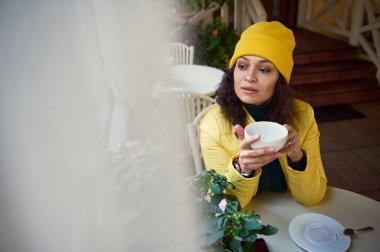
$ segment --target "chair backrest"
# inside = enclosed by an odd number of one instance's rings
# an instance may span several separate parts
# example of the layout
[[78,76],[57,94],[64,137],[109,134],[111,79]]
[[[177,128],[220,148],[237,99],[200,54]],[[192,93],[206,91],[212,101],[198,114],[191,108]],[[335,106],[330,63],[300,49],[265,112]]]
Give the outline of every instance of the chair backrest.
[[182,124],[180,125],[183,129],[185,139],[186,149],[189,154],[192,154],[190,144],[188,139],[187,132],[186,128],[188,124],[193,122],[197,115],[206,108],[212,104],[216,103],[215,99],[214,99],[209,96],[205,95],[195,92],[187,90],[175,88],[165,90],[165,95],[171,95],[175,96],[177,103],[176,103],[179,107],[181,116],[181,120]]
[[218,104],[212,104],[201,111],[195,118],[193,122],[187,125],[187,129],[189,140],[191,151],[194,161],[196,172],[197,174],[201,172],[201,171],[205,169],[203,160],[201,152],[200,141],[200,128],[199,130],[200,123],[206,113],[210,110],[214,108]]
[[166,89],[165,93],[175,95],[177,102],[181,109],[182,121],[185,128],[187,124],[192,123],[196,116],[207,107],[212,104],[216,103],[215,99],[209,96],[192,91],[178,88]]
[[171,42],[166,46],[168,46],[170,61],[172,65],[189,65],[193,64],[194,58],[194,46],[189,46],[185,44],[177,42]]

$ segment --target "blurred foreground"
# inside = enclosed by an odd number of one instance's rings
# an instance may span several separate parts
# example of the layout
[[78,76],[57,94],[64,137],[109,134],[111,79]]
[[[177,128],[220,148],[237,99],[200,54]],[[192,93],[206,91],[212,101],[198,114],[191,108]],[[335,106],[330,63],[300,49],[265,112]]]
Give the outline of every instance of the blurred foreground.
[[0,2],[0,189],[0,252],[102,251],[196,251],[193,240],[192,209],[185,193],[184,182],[187,176],[183,171],[191,168],[189,162],[184,162],[180,129],[176,129],[177,111],[169,109],[171,105],[159,106],[159,98],[152,99],[152,86],[163,70],[158,67],[162,65],[159,46],[165,42],[165,27],[159,15],[157,1],[75,0],[42,1],[17,1],[5,0]]

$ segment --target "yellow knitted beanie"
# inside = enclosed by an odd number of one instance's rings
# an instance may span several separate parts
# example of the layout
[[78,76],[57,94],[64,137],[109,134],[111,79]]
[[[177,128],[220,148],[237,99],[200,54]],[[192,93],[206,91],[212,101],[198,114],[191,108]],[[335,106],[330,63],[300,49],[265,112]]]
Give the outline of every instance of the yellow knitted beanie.
[[229,67],[233,68],[238,58],[245,55],[252,55],[262,57],[272,62],[278,70],[284,77],[288,84],[290,78],[293,66],[293,60],[292,53],[295,46],[295,41],[293,33],[290,29],[287,28],[279,22],[275,21],[271,22],[257,22],[246,29],[241,35],[240,39],[236,45],[234,53],[230,61]]

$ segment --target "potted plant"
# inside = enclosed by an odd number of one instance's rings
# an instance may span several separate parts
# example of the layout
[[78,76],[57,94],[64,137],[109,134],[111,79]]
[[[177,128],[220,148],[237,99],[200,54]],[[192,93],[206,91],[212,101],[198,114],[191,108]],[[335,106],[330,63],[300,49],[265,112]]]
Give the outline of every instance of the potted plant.
[[201,247],[204,251],[231,251],[238,252],[255,251],[255,244],[258,234],[263,235],[272,235],[277,233],[278,229],[270,225],[263,225],[259,215],[252,211],[248,210],[242,210],[239,202],[236,196],[226,193],[227,188],[235,188],[234,183],[227,181],[226,177],[215,172],[215,170],[206,170],[192,178],[191,183],[196,195],[195,200],[200,209],[199,224],[201,231],[201,237],[200,241]]
[[235,46],[239,38],[235,31],[222,22],[220,18],[217,18],[201,28],[198,33],[198,44],[197,49],[201,63],[207,65],[215,67],[223,70],[227,68],[228,62],[234,51]]
[[214,3],[219,5],[220,6],[224,6],[222,5],[226,4],[229,6],[233,6],[234,1],[232,0],[203,0],[205,1],[197,0],[190,0],[195,8],[197,9],[195,10],[201,9],[199,8],[207,9],[214,4]]

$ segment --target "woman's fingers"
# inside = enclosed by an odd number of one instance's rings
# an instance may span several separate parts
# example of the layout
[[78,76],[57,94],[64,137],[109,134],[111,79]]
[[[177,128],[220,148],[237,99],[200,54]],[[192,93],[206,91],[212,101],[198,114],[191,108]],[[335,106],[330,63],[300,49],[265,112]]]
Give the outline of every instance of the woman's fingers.
[[277,153],[275,154],[269,154],[267,155],[254,158],[241,158],[240,160],[242,168],[243,167],[246,169],[255,170],[265,165],[278,158],[279,156]]
[[268,147],[266,148],[252,149],[250,148],[249,150],[245,151],[241,154],[242,156],[253,157],[258,157],[267,155],[274,154],[276,153],[273,147]]
[[252,136],[247,138],[242,141],[241,142],[240,149],[252,150],[250,146],[251,146],[251,144],[259,140],[260,138],[260,136],[258,135],[254,135]]
[[240,147],[240,149],[251,149],[250,146],[253,142],[257,141],[261,138],[260,137],[259,135],[255,135],[245,139],[244,133],[244,129],[241,125],[237,124],[235,126],[235,131],[239,138],[241,142]]
[[242,126],[238,124],[236,124],[235,127],[235,131],[237,134],[241,142],[242,141],[244,140],[244,130]]
[[[257,170],[258,168],[263,166],[278,158],[281,154],[275,151],[273,147],[254,149],[250,148],[251,144],[259,140],[261,136],[257,135],[254,135],[245,139],[244,134],[244,129],[241,125],[237,124],[235,127],[235,131],[241,141],[240,146],[240,155],[239,159],[242,170]],[[292,128],[289,129],[289,133]]]
[[242,151],[241,150],[240,157],[241,166],[245,169],[253,169],[255,170],[262,166],[267,164],[280,156],[280,153],[276,152],[275,152],[274,148],[270,147],[269,148],[253,149]]
[[288,137],[287,141],[284,146],[280,151],[282,153],[286,154],[291,160],[296,161],[300,160],[303,156],[304,154],[301,148],[301,145],[299,137],[297,131],[295,130],[290,126],[286,124],[283,125],[288,129]]
[[294,137],[297,133],[290,125],[286,124],[283,125],[287,128],[288,132],[288,140]]

